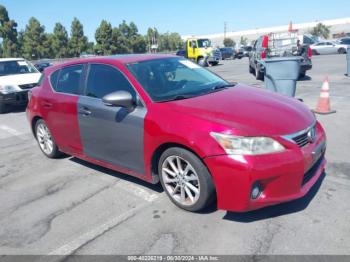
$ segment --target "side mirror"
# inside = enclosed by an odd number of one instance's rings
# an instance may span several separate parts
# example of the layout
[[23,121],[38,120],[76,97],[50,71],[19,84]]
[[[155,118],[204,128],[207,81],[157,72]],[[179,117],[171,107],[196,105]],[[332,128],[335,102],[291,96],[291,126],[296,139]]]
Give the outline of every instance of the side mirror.
[[129,92],[125,91],[118,91],[108,94],[102,98],[103,104],[104,102],[107,106],[111,106],[122,107],[126,108],[129,112],[133,110],[135,106],[135,104],[132,96]]

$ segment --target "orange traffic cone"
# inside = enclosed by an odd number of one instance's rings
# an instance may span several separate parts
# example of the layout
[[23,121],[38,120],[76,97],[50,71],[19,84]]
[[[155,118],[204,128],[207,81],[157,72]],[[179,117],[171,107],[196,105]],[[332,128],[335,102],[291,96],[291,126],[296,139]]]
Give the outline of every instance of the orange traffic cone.
[[314,113],[323,114],[329,114],[337,112],[335,110],[331,110],[330,103],[330,98],[329,91],[330,87],[329,86],[329,81],[327,76],[325,80],[323,83],[321,90],[320,96],[317,107],[315,110],[313,110]]

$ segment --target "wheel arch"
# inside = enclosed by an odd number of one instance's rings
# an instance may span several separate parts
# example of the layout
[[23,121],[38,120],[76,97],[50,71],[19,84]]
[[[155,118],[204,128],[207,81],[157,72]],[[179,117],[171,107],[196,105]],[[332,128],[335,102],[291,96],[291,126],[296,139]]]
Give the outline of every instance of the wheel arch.
[[36,136],[35,132],[35,128],[37,121],[38,121],[43,118],[39,116],[34,116],[32,120],[31,121],[31,129],[34,136],[35,138]]
[[[175,147],[181,148],[186,150],[194,154],[203,164],[207,169],[210,175],[212,176],[210,171],[205,163],[198,153],[191,148],[185,145],[178,143],[172,142],[168,142],[170,143],[164,143],[158,146],[154,151],[151,158],[151,166],[150,164],[151,172],[152,176],[158,178],[157,180],[159,181],[158,167],[158,163],[161,156],[167,149]],[[215,183],[214,186],[215,188]]]
[[201,55],[197,57],[197,61],[198,63],[200,59],[204,58],[205,57]]

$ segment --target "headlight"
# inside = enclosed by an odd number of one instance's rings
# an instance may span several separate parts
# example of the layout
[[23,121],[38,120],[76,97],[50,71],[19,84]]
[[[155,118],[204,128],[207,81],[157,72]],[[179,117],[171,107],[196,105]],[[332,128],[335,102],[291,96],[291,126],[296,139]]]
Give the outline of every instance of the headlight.
[[268,137],[241,137],[212,132],[211,135],[221,146],[227,154],[232,155],[258,155],[271,153],[284,151],[285,149],[280,143],[273,139]]
[[4,94],[8,94],[11,93],[16,92],[18,91],[18,87],[11,85],[0,85],[0,93]]

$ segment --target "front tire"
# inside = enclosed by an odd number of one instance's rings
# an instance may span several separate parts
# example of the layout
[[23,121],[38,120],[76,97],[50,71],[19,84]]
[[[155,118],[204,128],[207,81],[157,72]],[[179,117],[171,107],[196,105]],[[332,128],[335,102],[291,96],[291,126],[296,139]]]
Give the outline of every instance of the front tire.
[[211,175],[209,173],[206,167],[198,157],[190,151],[180,148],[174,147],[166,150],[161,156],[158,165],[158,173],[164,190],[172,202],[177,206],[187,211],[196,212],[202,210],[210,204],[214,198],[215,194],[215,190]]
[[205,60],[204,58],[199,58],[198,60],[198,64],[203,67],[206,67]]
[[59,151],[58,147],[53,138],[49,129],[46,124],[44,120],[41,119],[36,122],[35,129],[35,135],[39,145],[39,147],[46,157],[51,158],[55,158],[59,157],[62,153]]

